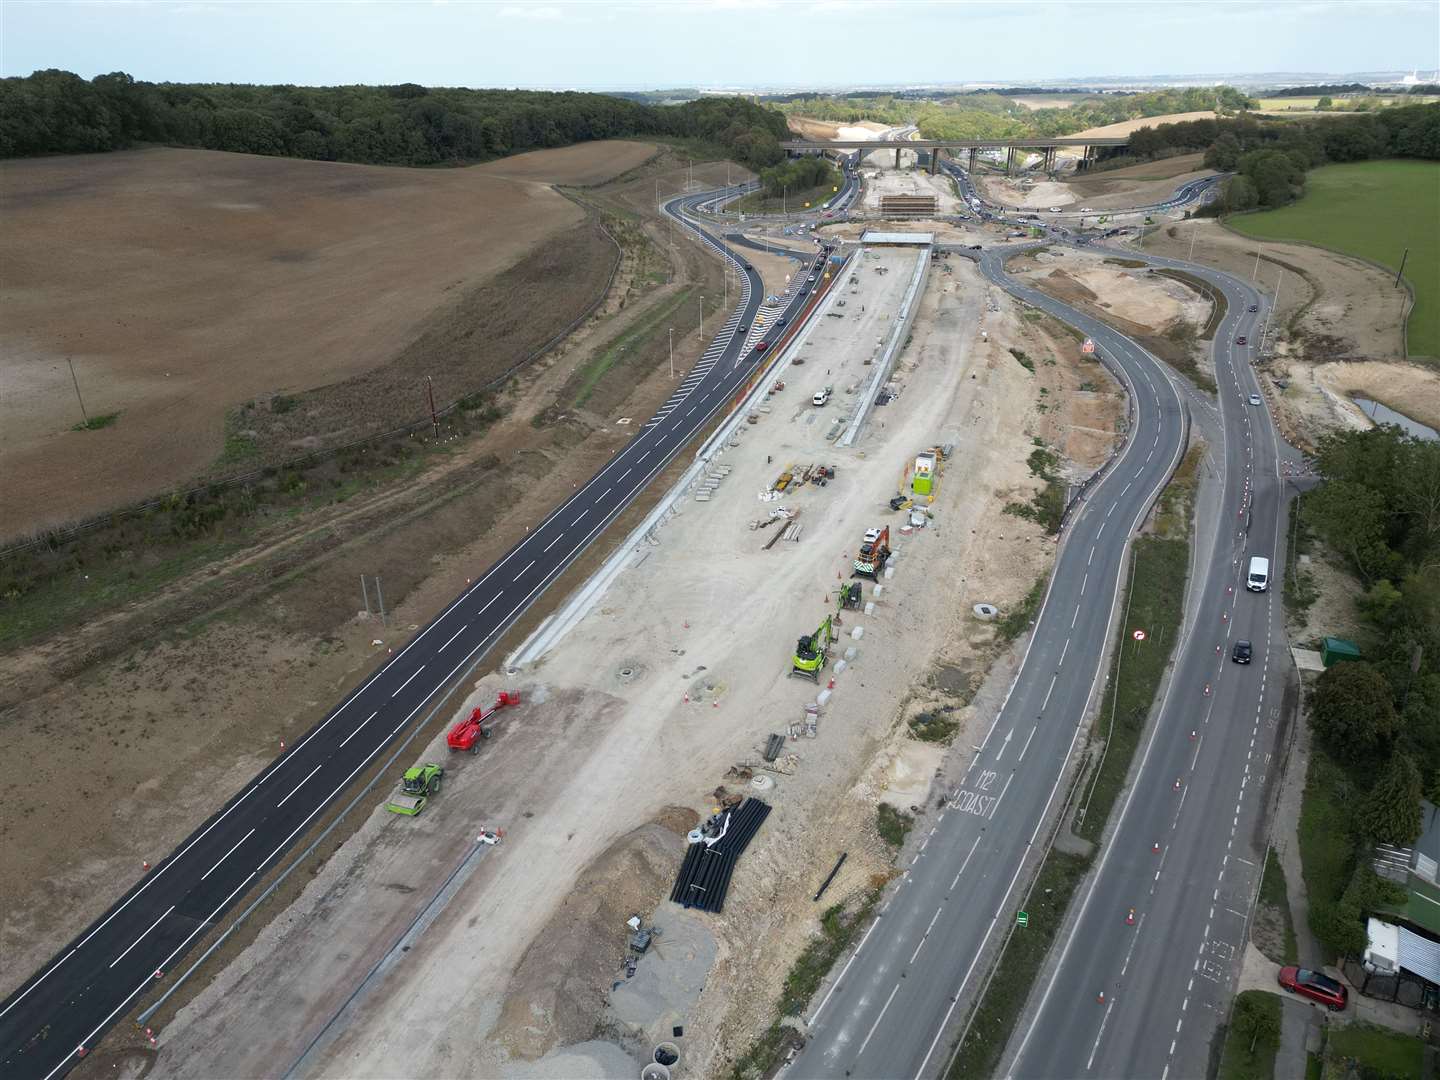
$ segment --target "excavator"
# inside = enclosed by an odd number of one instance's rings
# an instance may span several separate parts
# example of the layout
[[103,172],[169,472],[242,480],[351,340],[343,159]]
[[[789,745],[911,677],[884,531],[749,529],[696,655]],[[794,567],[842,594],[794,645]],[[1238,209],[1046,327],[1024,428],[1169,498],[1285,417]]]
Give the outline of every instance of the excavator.
[[814,634],[800,637],[793,656],[791,675],[807,677],[818,684],[821,671],[827,662],[829,647],[837,640],[833,630],[833,616],[828,616]]
[[888,526],[880,529],[873,528],[866,531],[858,556],[853,562],[852,577],[867,577],[873,580],[878,580],[891,554],[889,531]]

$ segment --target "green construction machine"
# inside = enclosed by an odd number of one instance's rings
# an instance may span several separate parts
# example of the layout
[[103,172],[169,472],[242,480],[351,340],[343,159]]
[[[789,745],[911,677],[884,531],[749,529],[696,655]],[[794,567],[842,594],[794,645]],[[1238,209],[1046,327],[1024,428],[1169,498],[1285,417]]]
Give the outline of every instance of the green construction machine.
[[402,778],[401,791],[386,804],[386,809],[391,812],[407,816],[416,816],[423,810],[429,798],[440,793],[444,769],[435,763],[426,763],[409,768]]
[[791,676],[803,676],[817,683],[820,679],[820,673],[827,661],[829,648],[836,640],[833,628],[833,617],[828,616],[815,633],[799,638],[792,660]]

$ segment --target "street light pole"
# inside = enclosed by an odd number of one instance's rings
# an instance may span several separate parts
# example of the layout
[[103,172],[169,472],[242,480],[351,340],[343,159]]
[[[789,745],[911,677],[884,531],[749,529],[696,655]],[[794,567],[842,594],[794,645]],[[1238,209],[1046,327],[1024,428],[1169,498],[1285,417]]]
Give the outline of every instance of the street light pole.
[[1255,283],[1258,272],[1258,267],[1263,246],[1257,244],[1257,248],[1255,262],[1252,271],[1252,284]]
[[699,308],[700,312],[699,321],[699,325],[697,329],[697,337],[703,348],[703,307],[704,297],[702,293],[699,296]]
[[669,356],[670,376],[673,381],[674,375],[673,339],[674,329],[672,326],[669,330]]
[[1192,223],[1192,238],[1189,251],[1189,255],[1186,260],[1193,262],[1193,254],[1196,236],[1198,229],[1198,220]]

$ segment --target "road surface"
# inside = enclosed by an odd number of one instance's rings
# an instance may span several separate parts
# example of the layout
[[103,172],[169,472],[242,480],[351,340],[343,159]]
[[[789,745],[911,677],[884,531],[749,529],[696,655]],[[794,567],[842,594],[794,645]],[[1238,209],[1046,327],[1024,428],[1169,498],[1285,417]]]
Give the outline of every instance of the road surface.
[[[51,1079],[70,1069],[132,1005],[168,985],[193,945],[282,863],[310,826],[372,764],[425,726],[453,686],[480,662],[505,632],[716,414],[726,408],[764,356],[763,349],[746,346],[745,335],[764,299],[760,275],[690,217],[705,194],[671,199],[664,210],[735,267],[741,282],[739,306],[669,400],[601,470],[490,568],[482,569],[472,585],[303,737],[271,764],[59,954],[0,1004],[0,1077]],[[812,297],[801,274],[782,314],[794,327]],[[829,253],[823,248],[813,259],[818,268]]]

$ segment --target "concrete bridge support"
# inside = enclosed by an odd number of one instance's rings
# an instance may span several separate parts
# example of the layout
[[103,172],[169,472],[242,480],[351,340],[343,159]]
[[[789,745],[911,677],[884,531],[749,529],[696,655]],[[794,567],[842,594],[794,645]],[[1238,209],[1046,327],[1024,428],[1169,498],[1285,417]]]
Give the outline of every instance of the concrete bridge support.
[[938,165],[940,150],[937,148],[931,150],[929,154],[929,173],[934,176],[938,171]]
[[1055,165],[1056,147],[1047,147],[1044,151],[1043,171],[1048,174],[1054,171]]
[[977,148],[971,147],[969,150],[969,156],[968,171],[973,172],[975,168],[977,155]]
[[899,170],[901,163],[901,150],[897,147],[895,151],[895,158],[894,167]]
[[1013,167],[1015,154],[1015,146],[1010,146],[1006,148],[1005,174],[1007,177],[1011,175]]

